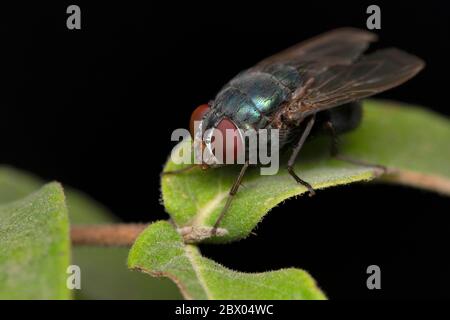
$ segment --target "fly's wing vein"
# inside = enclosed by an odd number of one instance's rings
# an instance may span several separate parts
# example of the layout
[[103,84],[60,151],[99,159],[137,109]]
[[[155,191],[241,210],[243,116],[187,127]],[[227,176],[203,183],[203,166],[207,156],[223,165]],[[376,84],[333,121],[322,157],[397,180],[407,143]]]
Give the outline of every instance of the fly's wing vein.
[[307,61],[319,61],[324,65],[346,65],[350,64],[354,61],[366,50],[370,43],[376,41],[377,37],[375,34],[362,30],[351,28],[340,28],[322,34],[293,46],[261,61],[256,67],[263,67],[271,64],[282,63],[287,63],[294,66],[300,65]]
[[371,96],[399,85],[410,79],[424,67],[424,62],[420,59],[403,51],[393,48],[378,51],[372,54],[363,57],[360,61],[348,66],[333,66],[314,76],[314,80],[312,85],[300,101],[303,106],[300,111],[305,112],[305,117],[309,113],[316,112],[331,108],[353,101]]
[[272,65],[281,64],[293,67],[298,71],[301,82],[291,96],[289,100],[277,114],[290,113],[292,118],[303,118],[313,113],[371,96],[399,85],[411,78],[424,67],[424,62],[419,58],[395,48],[381,50],[365,56],[360,55],[366,50],[370,43],[377,40],[377,35],[366,31],[349,28],[343,28],[328,32],[296,45],[262,61],[249,70],[266,69]]

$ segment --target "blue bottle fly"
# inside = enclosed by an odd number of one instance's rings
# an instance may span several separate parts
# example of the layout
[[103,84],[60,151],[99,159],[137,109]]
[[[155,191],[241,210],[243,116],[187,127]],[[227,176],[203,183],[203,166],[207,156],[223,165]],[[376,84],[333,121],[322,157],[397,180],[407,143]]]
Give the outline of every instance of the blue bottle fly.
[[[301,179],[294,171],[293,166],[302,146],[313,129],[328,132],[332,138],[331,154],[345,160],[365,165],[371,165],[354,159],[350,159],[339,155],[337,147],[337,134],[352,129],[358,125],[361,115],[359,100],[400,85],[414,76],[424,67],[424,62],[417,57],[395,48],[379,50],[367,55],[362,55],[370,43],[377,40],[376,35],[366,31],[349,28],[343,28],[330,31],[303,42],[263,60],[253,67],[242,72],[228,82],[210,103],[201,105],[192,112],[190,127],[194,140],[200,141],[199,148],[212,150],[213,141],[203,134],[209,129],[219,130],[225,136],[226,130],[271,129],[278,129],[280,134],[279,147],[292,146],[292,154],[287,163],[287,170],[294,179],[309,190],[310,195],[314,195],[314,190],[309,183]],[[249,163],[247,158],[239,174],[231,188],[225,205],[217,219],[212,231],[213,236],[231,204],[232,200],[238,189]],[[242,143],[235,143],[233,150],[224,149],[225,153],[233,152],[232,159],[240,152],[245,152],[249,150],[238,150],[247,146]],[[201,125],[194,131],[194,121],[199,121]],[[203,169],[214,165],[207,163],[201,163]],[[179,173],[191,167],[167,173]]]

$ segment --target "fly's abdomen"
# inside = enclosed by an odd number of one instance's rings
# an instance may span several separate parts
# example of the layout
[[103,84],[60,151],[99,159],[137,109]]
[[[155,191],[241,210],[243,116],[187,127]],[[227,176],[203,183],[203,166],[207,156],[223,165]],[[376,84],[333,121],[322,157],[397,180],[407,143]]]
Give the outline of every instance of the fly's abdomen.
[[223,114],[236,122],[243,129],[247,127],[260,128],[264,127],[267,123],[269,115],[278,109],[281,104],[289,99],[292,93],[298,86],[300,82],[299,74],[295,68],[285,65],[270,65],[263,69],[250,69],[239,74],[223,87],[216,97],[214,105],[216,112]]

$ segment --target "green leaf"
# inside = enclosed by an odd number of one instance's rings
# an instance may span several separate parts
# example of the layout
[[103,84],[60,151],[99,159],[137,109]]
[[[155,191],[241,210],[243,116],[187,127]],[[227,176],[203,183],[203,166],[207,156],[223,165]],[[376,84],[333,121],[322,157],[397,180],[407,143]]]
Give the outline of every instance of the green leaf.
[[[69,299],[71,294],[66,285],[66,269],[69,264],[70,254],[69,223],[62,186],[57,183],[50,183],[25,198],[6,204],[0,205],[0,299]],[[13,197],[12,193],[2,195],[2,200]]]
[[[82,299],[180,299],[181,295],[175,285],[169,279],[155,279],[149,278],[145,275],[129,271],[126,264],[129,248],[87,247],[73,247],[72,252],[72,259],[71,263],[80,266],[82,275],[81,282],[81,290],[75,290],[75,297]],[[69,209],[69,215],[71,223],[80,224],[90,224],[111,223],[119,221],[106,208],[82,192],[65,187],[67,205]],[[40,178],[13,168],[2,166],[0,170],[0,204],[16,201],[39,189],[44,183]],[[10,292],[4,296],[0,294],[0,297],[11,298]],[[64,269],[64,278],[68,277]],[[0,269],[0,280],[3,274]],[[0,218],[0,225],[4,220]],[[2,287],[0,284],[0,292]]]
[[131,249],[128,260],[129,267],[148,273],[154,276],[165,276],[171,278],[179,287],[185,298],[190,299],[325,299],[324,295],[317,287],[314,281],[308,273],[302,270],[292,268],[262,273],[245,273],[233,271],[211,260],[201,256],[200,252],[195,246],[184,244],[183,239],[170,223],[163,221],[152,224],[140,235]]
[[[448,145],[450,138],[450,122],[446,118],[421,108],[387,101],[366,101],[364,105],[364,120],[358,129],[341,137],[341,154],[376,164],[388,166],[392,173],[381,177],[382,181],[404,184],[450,194],[450,149]],[[178,227],[192,226],[196,227],[213,226],[224,204],[229,190],[240,169],[236,165],[203,171],[197,168],[181,174],[162,176],[162,196],[167,211]],[[305,187],[296,184],[283,165],[276,176],[260,176],[258,168],[251,168],[246,174],[241,187],[220,226],[228,230],[228,235],[206,239],[210,242],[226,242],[246,237],[270,209],[286,199],[303,194],[307,191]],[[380,174],[375,168],[359,166],[329,157],[329,137],[318,137],[309,141],[301,152],[295,167],[297,174],[317,189],[346,184],[353,182],[372,180]],[[168,171],[183,167],[169,160],[164,170]],[[316,196],[320,198],[320,190]]]

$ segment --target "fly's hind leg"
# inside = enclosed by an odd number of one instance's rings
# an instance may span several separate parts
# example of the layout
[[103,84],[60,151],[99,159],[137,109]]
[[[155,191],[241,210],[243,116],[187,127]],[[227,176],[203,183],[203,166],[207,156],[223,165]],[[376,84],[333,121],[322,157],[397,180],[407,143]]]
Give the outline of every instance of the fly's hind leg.
[[357,159],[344,155],[339,152],[339,137],[336,131],[332,120],[324,121],[324,128],[331,136],[331,141],[330,152],[331,156],[337,159],[357,165],[376,168],[376,169],[381,170],[383,174],[387,172],[387,168],[385,166],[372,163],[363,160]]
[[294,171],[293,167],[298,154],[307,138],[310,133],[315,121],[315,115],[312,115],[309,119],[305,128],[298,142],[295,146],[293,150],[292,154],[288,162],[287,169],[290,175],[300,184],[306,187],[309,192],[309,196],[315,195],[315,191],[309,183],[301,179]]

